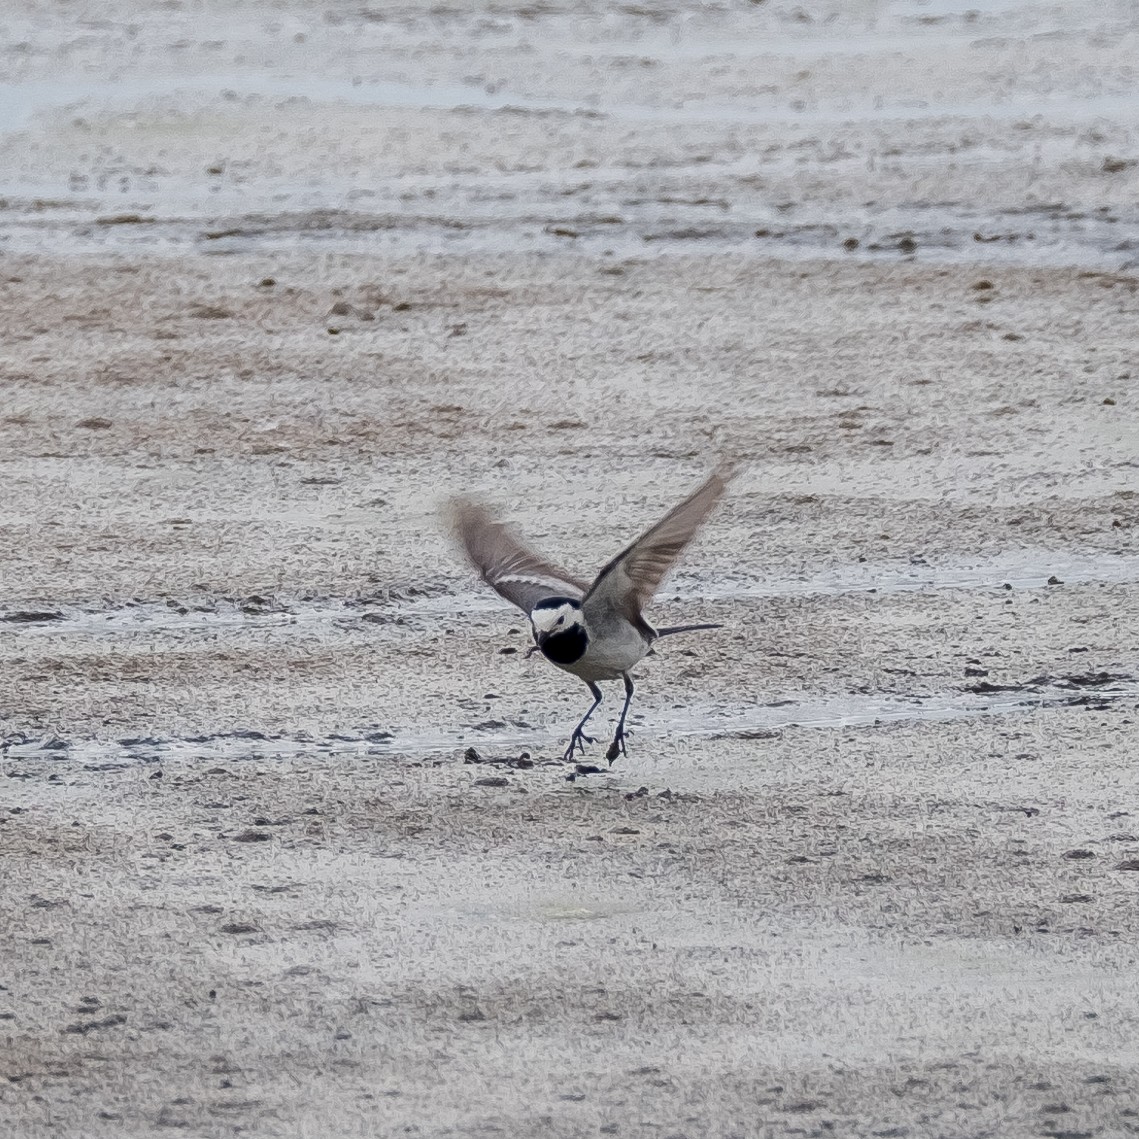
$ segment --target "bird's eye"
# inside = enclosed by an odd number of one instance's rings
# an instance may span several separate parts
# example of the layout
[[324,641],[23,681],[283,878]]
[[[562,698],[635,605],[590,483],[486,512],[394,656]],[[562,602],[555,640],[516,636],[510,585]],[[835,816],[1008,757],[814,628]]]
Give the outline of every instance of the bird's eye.
[[564,622],[564,617],[559,617],[556,623],[557,626],[561,626]]

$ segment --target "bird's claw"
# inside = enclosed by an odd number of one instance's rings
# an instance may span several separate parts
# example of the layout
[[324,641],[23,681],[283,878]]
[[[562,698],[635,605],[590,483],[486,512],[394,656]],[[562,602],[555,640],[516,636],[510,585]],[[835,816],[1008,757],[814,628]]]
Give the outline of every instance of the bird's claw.
[[626,754],[625,738],[625,734],[623,730],[619,730],[616,734],[606,753],[606,758],[611,766],[618,757]]
[[572,735],[568,746],[563,756],[563,760],[567,762],[572,761],[575,753],[575,749],[580,750],[581,754],[585,754],[585,743],[593,744],[595,739],[586,735],[581,730],[576,730]]

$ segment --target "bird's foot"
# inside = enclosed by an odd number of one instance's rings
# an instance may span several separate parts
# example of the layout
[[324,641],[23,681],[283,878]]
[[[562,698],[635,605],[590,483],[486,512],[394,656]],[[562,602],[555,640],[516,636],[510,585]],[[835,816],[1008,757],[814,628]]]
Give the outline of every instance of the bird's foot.
[[619,727],[606,753],[606,758],[611,766],[618,757],[626,754],[626,747],[625,743],[626,735],[622,728]]
[[573,761],[575,750],[580,750],[581,754],[585,754],[585,743],[591,744],[595,742],[594,738],[584,734],[579,728],[575,730],[571,737],[569,744],[563,755],[563,760],[567,762]]

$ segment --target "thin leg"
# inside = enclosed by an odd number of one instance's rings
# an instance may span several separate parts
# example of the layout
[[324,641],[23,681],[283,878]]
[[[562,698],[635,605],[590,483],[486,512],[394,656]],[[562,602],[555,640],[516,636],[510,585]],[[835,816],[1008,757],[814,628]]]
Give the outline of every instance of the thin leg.
[[568,762],[573,759],[575,748],[579,749],[584,756],[584,743],[591,743],[595,742],[593,738],[585,735],[583,730],[586,723],[594,711],[601,702],[603,696],[602,692],[594,682],[586,682],[594,698],[593,703],[572,733],[570,741],[562,759]]
[[611,765],[621,755],[626,754],[624,727],[627,713],[634,693],[634,684],[629,674],[625,672],[622,676],[624,682],[626,695],[625,701],[613,740],[605,756]]

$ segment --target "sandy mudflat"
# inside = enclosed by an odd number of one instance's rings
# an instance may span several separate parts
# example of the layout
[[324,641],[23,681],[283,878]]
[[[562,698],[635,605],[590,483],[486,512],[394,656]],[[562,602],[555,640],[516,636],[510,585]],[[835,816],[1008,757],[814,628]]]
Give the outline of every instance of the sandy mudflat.
[[[593,1136],[1113,1137],[1139,1133],[1139,421],[1134,408],[1139,351],[1139,110],[1129,98],[1138,43],[1133,6],[898,5],[398,5],[351,9],[252,4],[237,13],[114,2],[4,9],[0,171],[0,1135],[31,1139],[158,1136]],[[629,755],[610,771],[567,781],[563,739],[588,702],[585,688],[526,655],[526,621],[472,581],[440,528],[438,506],[454,491],[483,494],[554,558],[588,574],[729,454],[743,473],[652,611],[657,621],[720,620],[723,631],[666,643],[640,668]]]

